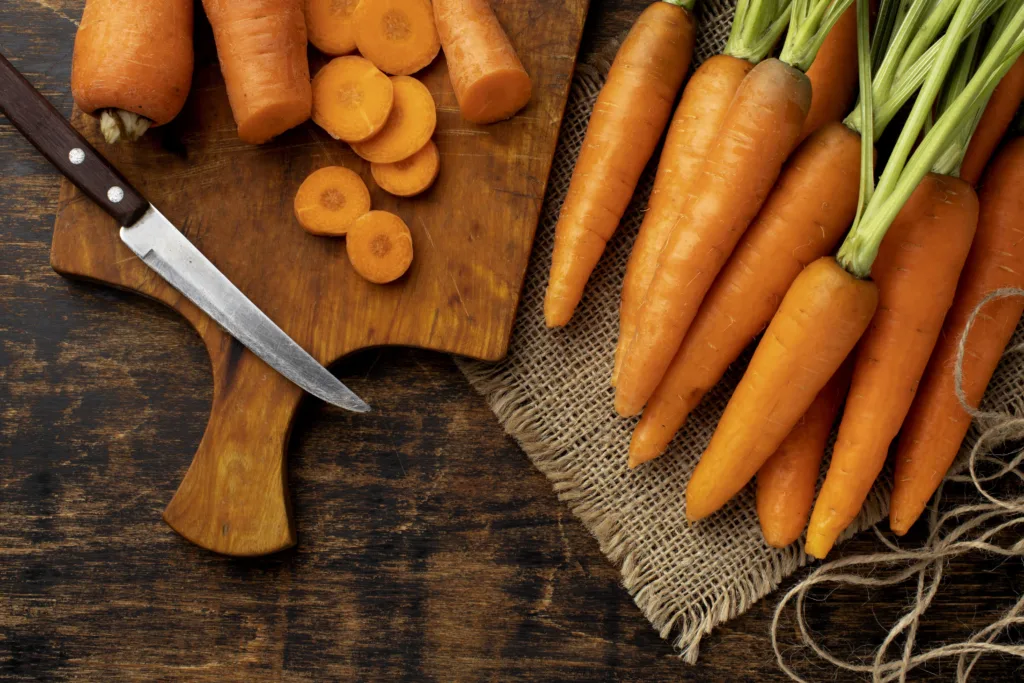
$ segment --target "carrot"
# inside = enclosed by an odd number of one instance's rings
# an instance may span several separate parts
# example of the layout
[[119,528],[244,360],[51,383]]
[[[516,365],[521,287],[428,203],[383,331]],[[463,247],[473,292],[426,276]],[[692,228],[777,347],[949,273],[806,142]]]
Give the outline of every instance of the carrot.
[[87,0],[75,41],[71,80],[72,92],[76,103],[85,113],[99,117],[107,141],[112,143],[123,137],[133,141],[152,125],[163,125],[174,119],[184,106],[190,87],[193,68],[193,0],[168,0],[156,3],[139,0]]
[[407,159],[389,164],[371,164],[371,172],[378,185],[387,192],[395,196],[408,197],[420,194],[429,188],[438,176],[440,165],[440,155],[437,147],[431,140],[422,149]]
[[[697,521],[717,510],[742,488],[777,449],[854,346],[869,323],[878,302],[877,288],[869,281],[858,279],[839,266],[832,257],[823,257],[808,265],[797,277],[779,307],[754,355],[688,485],[686,494],[687,518]],[[732,457],[736,453],[743,453],[743,457]]]
[[968,183],[976,186],[989,159],[1011,123],[1024,97],[1024,57],[1020,57],[995,89],[971,139],[960,168],[959,176]]
[[436,125],[436,106],[429,90],[420,81],[408,76],[391,77],[394,91],[394,103],[390,114],[383,128],[374,136],[362,142],[352,143],[352,149],[362,158],[373,163],[393,163],[409,158],[424,147],[433,135]]
[[413,258],[413,245],[410,231],[404,221],[396,215],[383,211],[370,211],[354,221],[347,235],[346,248],[350,262],[358,274],[372,283],[383,284],[396,280],[408,270]]
[[310,119],[312,96],[306,52],[307,41],[303,11],[300,0],[253,0],[246,2],[231,0],[202,0],[213,31],[219,60],[240,139],[250,144],[260,144]]
[[568,323],[582,297],[586,283],[622,217],[644,168],[651,157],[671,114],[672,106],[690,64],[696,24],[689,11],[676,4],[660,1],[648,6],[636,21],[619,50],[595,104],[584,141],[556,227],[555,245],[544,307],[546,323],[550,327],[562,326]]
[[637,316],[636,334],[629,344],[616,385],[615,408],[624,417],[639,412],[665,373],[714,278],[766,198],[794,146],[810,104],[810,86],[804,73],[776,59],[769,59],[752,68],[739,88],[714,143],[692,185],[701,190],[689,197],[660,256],[657,269]]
[[387,73],[399,76],[410,75],[423,69],[432,62],[440,50],[440,44],[431,5],[429,0],[366,0],[358,4],[354,14],[356,44],[361,54]]
[[370,210],[371,202],[369,191],[359,175],[344,167],[332,166],[319,169],[305,179],[296,194],[294,202],[294,211],[297,219],[302,227],[313,234],[328,236],[336,236],[345,235],[354,221]]
[[853,220],[857,208],[860,155],[860,136],[841,123],[830,123],[809,138],[790,159],[765,204],[707,294],[689,330],[636,427],[630,444],[629,461],[631,468],[659,456],[692,411],[758,333],[769,323],[789,287],[806,264],[831,252]]
[[[693,520],[713,513],[748,482],[756,469],[774,452],[862,335],[878,306],[879,287],[867,280],[883,239],[908,199],[962,128],[963,121],[984,101],[1012,54],[1014,60],[1024,46],[1017,48],[1013,43],[1024,27],[1024,7],[1012,8],[1013,19],[1002,32],[994,32],[992,48],[956,97],[951,100],[922,140],[920,136],[963,40],[980,0],[962,0],[956,7],[945,36],[940,39],[922,86],[876,187],[871,190],[872,168],[868,134],[863,137],[863,208],[834,260],[827,257],[809,265],[795,280],[757,348],[724,413],[687,490],[687,515]],[[806,550],[817,556],[827,550],[824,535],[816,531],[816,518],[828,517],[833,494],[843,494],[827,483],[813,511]],[[937,265],[927,270],[956,278],[960,268],[949,265],[960,245],[952,244],[934,256]],[[867,18],[866,5],[858,5],[859,60],[862,83],[871,65],[864,52]],[[845,464],[861,471],[845,473],[856,485],[868,478],[874,462]],[[875,83],[861,88],[861,106],[869,122],[874,108],[872,100]],[[858,373],[856,369],[843,423],[847,425],[853,403],[858,397]],[[929,3],[916,1],[902,21],[918,21]],[[860,349],[857,358],[877,357],[867,348]],[[913,294],[913,298],[928,300],[931,289]],[[944,283],[928,282],[941,296]],[[942,306],[927,302],[921,306],[933,311]],[[968,54],[961,64],[971,64],[973,55]],[[904,36],[914,33],[903,24]],[[834,455],[831,472],[839,467]]]
[[636,316],[655,271],[659,254],[667,241],[688,193],[687,189],[712,144],[739,85],[753,66],[749,61],[723,54],[714,56],[703,63],[688,81],[669,128],[646,211],[630,255],[622,288],[620,311],[620,329],[612,380],[614,387],[628,343],[636,331]]
[[317,49],[326,54],[335,56],[348,54],[356,50],[354,12],[360,0],[305,0],[305,17],[309,40]]
[[312,82],[312,94],[313,98],[312,117],[314,122],[337,139],[352,143],[367,140],[382,130],[391,113],[394,100],[394,87],[391,80],[368,60],[358,56],[337,57],[319,71]]
[[954,296],[959,275],[968,254],[978,221],[978,198],[966,181],[931,173],[922,180],[889,229],[872,268],[872,277],[879,289],[879,308],[858,349],[851,386],[829,471],[817,501],[808,530],[807,552],[820,559],[826,555],[841,532],[854,520],[884,464],[891,443],[906,416]]
[[508,119],[524,107],[532,98],[532,82],[487,0],[434,0],[433,7],[437,29],[447,62],[449,74],[463,118],[472,123],[487,124]]
[[826,445],[837,415],[849,388],[852,365],[848,360],[817,395],[808,410],[775,452],[762,466],[756,476],[756,507],[760,524],[765,541],[772,547],[781,548],[795,542],[803,532],[809,518]]
[[827,123],[840,120],[849,110],[857,91],[858,73],[857,65],[856,8],[851,6],[845,12],[827,36],[806,74],[812,86],[812,96],[811,105],[799,139],[803,140]]
[[[954,370],[959,346],[973,312],[989,294],[1002,288],[1024,288],[1024,242],[1021,238],[1024,213],[1024,138],[1018,138],[1006,146],[995,158],[986,172],[980,191],[980,215],[977,233],[958,285],[955,299],[902,430],[896,458],[894,484],[890,507],[890,526],[897,535],[904,535],[919,517],[957,454],[972,420],[956,396]],[[966,402],[976,409],[1024,310],[1024,298],[1010,297],[992,301],[975,320],[967,338],[963,360],[962,385]]]

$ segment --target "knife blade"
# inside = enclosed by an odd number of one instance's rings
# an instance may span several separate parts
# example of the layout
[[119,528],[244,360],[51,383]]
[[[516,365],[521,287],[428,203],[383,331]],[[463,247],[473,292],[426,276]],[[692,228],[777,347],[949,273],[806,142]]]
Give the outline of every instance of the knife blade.
[[146,264],[256,355],[299,387],[329,403],[354,412],[368,412],[370,408],[283,331],[222,274],[184,235],[153,206],[63,118],[57,110],[0,53],[0,109],[14,126],[68,179],[119,222],[121,240]]

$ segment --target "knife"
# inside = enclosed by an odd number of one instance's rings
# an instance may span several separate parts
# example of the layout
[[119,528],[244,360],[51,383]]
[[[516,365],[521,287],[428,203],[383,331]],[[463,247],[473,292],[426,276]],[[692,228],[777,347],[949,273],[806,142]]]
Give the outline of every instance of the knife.
[[0,109],[8,119],[58,170],[119,223],[121,240],[146,264],[262,360],[307,392],[331,404],[354,412],[368,412],[370,408],[283,331],[240,291],[169,221],[154,207],[60,115],[58,111],[0,53]]

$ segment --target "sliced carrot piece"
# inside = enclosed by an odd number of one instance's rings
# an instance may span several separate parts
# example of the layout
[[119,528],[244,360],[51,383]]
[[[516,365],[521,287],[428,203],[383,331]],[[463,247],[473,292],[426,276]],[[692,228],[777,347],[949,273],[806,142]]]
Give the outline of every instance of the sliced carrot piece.
[[355,12],[356,43],[360,53],[386,72],[393,75],[408,75],[421,70],[432,62],[440,50],[440,42],[429,0],[368,0],[359,4]]
[[353,150],[362,158],[373,163],[394,163],[408,158],[423,148],[432,136],[436,126],[436,107],[429,90],[419,80],[406,76],[391,77],[394,89],[394,102],[391,113],[385,125],[377,135],[365,141],[352,144]]
[[389,164],[371,164],[371,172],[374,179],[380,187],[390,194],[402,197],[409,197],[422,193],[430,187],[438,176],[440,165],[440,154],[434,141],[429,141],[422,149],[407,159]]
[[383,211],[371,211],[358,218],[352,225],[346,238],[346,248],[349,259],[357,273],[368,281],[379,284],[389,283],[399,278],[408,270],[413,258],[413,246],[410,230],[403,220],[396,215]]
[[361,0],[305,0],[305,16],[309,42],[326,55],[346,55],[356,50],[354,13]]
[[368,60],[358,56],[345,56],[334,59],[319,71],[313,81],[313,110],[312,117],[315,123],[336,138],[348,142],[359,142],[371,138],[383,129],[391,113],[394,100],[394,90],[391,80]]
[[345,235],[354,221],[369,211],[371,203],[368,189],[359,175],[347,168],[336,166],[330,166],[315,171],[301,184],[294,201],[294,211],[297,219],[302,227],[313,234],[328,236],[338,236]]

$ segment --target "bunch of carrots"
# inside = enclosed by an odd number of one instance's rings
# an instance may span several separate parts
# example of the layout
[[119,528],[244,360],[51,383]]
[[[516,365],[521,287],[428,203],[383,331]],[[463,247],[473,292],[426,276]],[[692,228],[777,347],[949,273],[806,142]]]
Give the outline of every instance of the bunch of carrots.
[[[511,118],[532,99],[532,82],[487,0],[201,0],[213,30],[221,69],[240,140],[259,145],[310,119],[335,138],[345,142],[370,165],[370,175],[382,190],[404,198],[425,192],[439,175],[441,154],[432,139],[437,120],[435,103],[429,90],[412,75],[428,67],[443,47],[451,80],[464,119],[483,125]],[[99,118],[107,142],[138,139],[149,127],[167,124],[182,110],[188,94],[193,70],[193,0],[88,0],[75,45],[71,87],[80,109]],[[360,175],[339,166],[316,170],[301,186],[294,201],[297,220],[311,234],[347,237],[346,250],[357,273],[374,283],[392,282],[406,272],[412,260],[411,231],[397,215],[370,209],[370,193]],[[310,79],[306,40],[332,59]]]
[[[1024,144],[1010,142],[989,167],[979,196],[973,189],[1024,97],[1024,3],[1015,0],[881,0],[872,31],[870,5],[836,0],[740,0],[726,50],[697,68],[669,119],[685,75],[693,40],[692,5],[661,0],[644,11],[620,50],[596,105],[558,224],[545,308],[548,326],[566,326],[666,127],[654,188],[627,267],[620,307],[620,333],[612,377],[616,410],[625,417],[642,412],[629,448],[629,465],[633,468],[662,454],[694,408],[758,334],[762,337],[686,489],[687,517],[696,521],[716,512],[757,476],[757,508],[766,542],[780,547],[796,541],[808,524],[806,552],[822,558],[858,514],[899,433],[890,526],[903,535],[920,515],[957,453],[1001,353],[1024,310],[1020,298],[986,298],[1001,288],[1024,286],[1024,254],[1017,226],[1024,217],[1024,200],[1009,188],[1024,175]],[[902,126],[877,178],[874,146],[894,120]],[[841,410],[842,417],[827,476],[816,501],[815,488],[829,435]],[[987,307],[965,339],[972,311],[983,302]],[[786,33],[778,58],[770,56]]]

